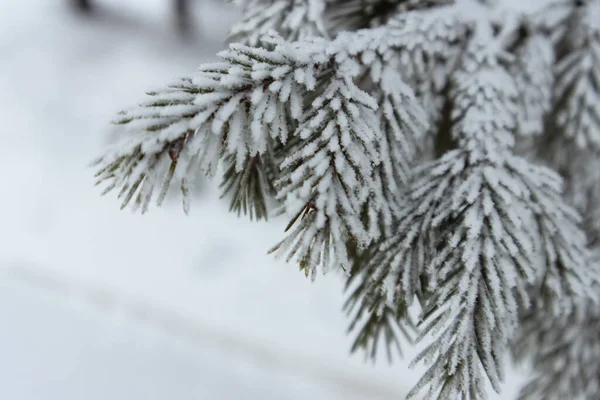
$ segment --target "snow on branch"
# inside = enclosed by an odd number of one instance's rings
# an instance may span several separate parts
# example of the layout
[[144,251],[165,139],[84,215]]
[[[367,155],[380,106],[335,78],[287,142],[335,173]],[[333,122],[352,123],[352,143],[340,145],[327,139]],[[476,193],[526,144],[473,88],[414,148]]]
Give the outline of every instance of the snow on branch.
[[435,7],[452,3],[452,0],[327,0],[327,7],[326,11],[334,31],[338,32],[366,28],[373,28],[387,23],[394,16],[415,10],[431,9]]
[[370,78],[377,89],[372,91],[375,96],[380,107],[377,111],[377,117],[381,123],[382,138],[379,143],[379,149],[381,162],[376,168],[374,178],[378,181],[374,188],[381,189],[373,191],[369,209],[372,213],[369,217],[369,230],[372,237],[376,239],[389,230],[394,223],[404,201],[404,192],[411,179],[414,167],[427,142],[425,134],[429,125],[427,116],[413,92],[403,81],[398,70],[398,65],[392,61],[379,60],[371,62],[369,70]]
[[[412,391],[412,397],[428,386],[428,397],[458,398],[467,394],[476,398],[484,397],[485,376],[499,393],[504,374],[503,357],[519,323],[519,308],[529,306],[529,287],[539,282],[566,297],[592,290],[588,278],[594,276],[586,264],[585,235],[578,226],[579,216],[561,200],[561,179],[548,170],[537,168],[511,154],[516,124],[518,94],[514,80],[509,74],[506,65],[512,59],[489,43],[484,48],[475,40],[454,77],[451,95],[454,103],[452,136],[460,149],[450,151],[421,170],[412,185],[404,217],[394,233],[395,238],[383,242],[371,261],[381,264],[380,274],[386,274],[392,293],[387,295],[395,305],[400,297],[424,292],[421,339],[433,334],[434,340],[413,362],[425,361],[429,369]],[[416,277],[424,277],[427,283],[424,289]],[[541,248],[536,247],[539,236],[542,242]],[[544,262],[537,262],[541,254]]]
[[441,6],[427,12],[421,11],[412,11],[400,14],[390,20],[386,25],[371,29],[366,29],[353,32],[341,32],[334,42],[339,47],[345,48],[348,53],[355,55],[369,51],[373,53],[381,55],[384,61],[394,57],[398,57],[400,62],[400,70],[404,78],[414,80],[413,75],[418,75],[430,70],[431,64],[441,58],[450,57],[457,49],[452,45],[464,38],[468,31],[469,24],[462,21],[462,17],[458,10],[451,6]]
[[518,91],[515,80],[509,73],[505,64],[511,60],[511,56],[487,41],[493,39],[484,37],[478,41],[473,41],[457,72],[453,76],[451,97],[454,103],[452,118],[455,123],[452,133],[452,137],[457,143],[460,148],[471,151],[471,158],[470,162],[475,163],[482,159],[493,158],[499,149],[508,149],[513,147],[515,142],[514,135],[516,124],[517,102]]
[[581,224],[581,216],[562,199],[562,181],[558,175],[548,168],[534,165],[519,157],[511,157],[508,161],[508,170],[512,175],[520,177],[527,190],[527,203],[534,217],[538,231],[536,237],[539,242],[537,251],[541,258],[540,273],[537,280],[540,293],[535,297],[545,299],[545,308],[557,317],[572,313],[575,304],[583,300],[597,302],[597,289],[600,285],[600,271],[595,263],[590,263],[590,255],[587,246],[587,238]]
[[110,181],[105,192],[120,187],[124,208],[137,192],[135,204],[145,211],[152,198],[155,187],[159,187],[158,204],[162,202],[172,179],[176,176],[181,182],[185,202],[188,191],[187,185],[198,171],[213,175],[221,158],[228,156],[234,159],[235,171],[240,172],[246,168],[248,162],[267,153],[271,139],[285,144],[289,135],[289,119],[299,119],[303,114],[304,106],[302,92],[315,90],[317,74],[328,66],[329,57],[322,50],[322,44],[315,42],[312,48],[309,43],[301,50],[290,45],[279,44],[272,50],[236,45],[219,54],[223,62],[202,66],[197,74],[156,92],[149,93],[150,99],[136,108],[123,112],[116,122],[125,128],[123,140],[97,162],[101,169],[97,172],[98,182]]
[[[522,326],[513,346],[513,352],[519,362],[530,356],[533,360],[533,372],[519,394],[518,400],[535,400],[539,399],[558,400],[569,398],[580,398],[591,399],[596,397],[599,390],[600,365],[598,361],[600,354],[600,342],[597,337],[600,327],[600,317],[597,304],[585,300],[577,303],[570,313],[556,318],[549,318],[544,312],[544,307],[534,307],[522,317]],[[597,270],[600,267],[597,256],[590,260]]]
[[600,151],[600,89],[600,26],[600,1],[591,0],[590,4],[574,11],[569,24],[571,28],[566,34],[568,52],[557,61],[557,80],[555,88],[556,122],[563,130],[565,136],[575,142],[581,148],[591,147],[596,151]]
[[328,37],[324,24],[323,18],[326,0],[242,0],[243,6],[243,19],[232,27],[230,33],[230,40],[252,46],[258,46],[264,37],[274,30],[286,40],[293,41],[311,37]]
[[554,65],[555,59],[554,44],[550,38],[541,34],[532,34],[524,40],[523,44],[517,49],[516,60],[513,64],[510,72],[515,78],[519,94],[519,115],[517,119],[518,126],[517,133],[525,136],[542,134],[544,130],[544,120],[552,104],[552,92],[554,81]]
[[[332,263],[346,269],[349,262],[345,247],[349,239],[363,246],[371,242],[360,216],[360,208],[366,201],[373,187],[373,167],[381,161],[376,145],[382,138],[375,112],[377,105],[372,97],[361,91],[348,79],[340,76],[329,84],[322,94],[314,100],[310,109],[303,117],[295,135],[303,139],[302,144],[281,163],[283,170],[280,185],[279,196],[284,199],[287,212],[296,215],[302,215],[295,229],[277,246],[280,250],[297,256],[303,269],[314,278],[317,266],[322,263],[327,270]],[[329,244],[333,244],[334,254],[329,254]],[[310,224],[305,224],[303,220],[311,220]]]
[[436,233],[432,246],[436,249],[424,272],[428,279],[427,295],[422,320],[422,335],[432,334],[436,337],[414,362],[424,360],[431,366],[413,391],[412,396],[429,384],[429,397],[441,390],[440,398],[458,398],[466,392],[477,398],[484,397],[484,372],[496,391],[500,391],[500,383],[503,379],[502,357],[518,323],[517,316],[518,305],[526,295],[526,282],[533,283],[535,278],[532,232],[527,228],[528,212],[523,196],[526,190],[522,182],[506,172],[506,166],[490,160],[470,162],[472,155],[461,150],[449,153],[433,164],[417,183],[411,197],[421,212],[431,209],[432,218],[426,229]]
[[355,30],[365,28],[371,28],[375,26],[385,24],[390,17],[397,11],[399,4],[403,1],[393,0],[327,0],[327,6],[326,10],[328,19],[330,20],[334,31],[340,32],[341,31]]
[[378,264],[371,262],[374,253],[372,246],[361,251],[354,251],[351,257],[353,262],[349,278],[346,284],[347,298],[343,307],[351,321],[347,330],[355,335],[351,351],[363,350],[366,356],[375,360],[382,344],[385,348],[389,362],[393,360],[393,350],[402,356],[403,341],[412,345],[416,334],[415,324],[409,311],[409,306],[405,296],[398,296],[398,301],[392,305],[386,297],[386,293],[383,289],[386,276],[377,272]]
[[[160,187],[157,203],[161,203],[173,177],[181,180],[186,211],[188,186],[197,170],[212,175],[220,164],[226,164],[224,191],[233,194],[231,210],[246,210],[260,218],[268,216],[267,199],[273,195],[284,201],[284,212],[294,217],[290,226],[302,215],[288,237],[276,247],[297,257],[301,265],[313,278],[318,264],[327,269],[332,265],[347,267],[349,263],[345,249],[348,240],[365,247],[378,233],[373,224],[369,228],[360,216],[364,210],[371,215],[385,214],[386,225],[392,224],[391,209],[397,202],[387,204],[383,195],[386,183],[400,180],[406,182],[413,151],[407,145],[414,142],[426,125],[424,115],[412,91],[391,68],[382,62],[373,78],[377,84],[369,88],[383,103],[381,114],[375,98],[354,82],[368,70],[365,60],[374,64],[367,54],[349,53],[340,43],[314,39],[288,43],[277,36],[268,38],[271,50],[235,44],[219,55],[223,62],[203,66],[195,76],[150,95],[152,100],[122,114],[119,122],[129,133],[119,145],[100,160],[99,181],[111,181],[106,191],[120,186],[125,207],[137,193],[135,205],[147,209],[157,182]],[[381,152],[386,152],[386,181],[378,169],[382,159]],[[381,83],[391,85],[381,90]]]
[[[124,207],[132,201],[145,212],[156,191],[160,205],[172,180],[181,181],[186,211],[188,187],[197,171],[214,175],[218,166],[224,170],[222,189],[231,199],[231,210],[265,219],[278,201],[280,211],[290,218],[285,237],[271,251],[296,262],[313,280],[318,272],[340,267],[347,273],[349,296],[345,307],[356,335],[353,349],[363,349],[374,356],[382,340],[388,349],[400,346],[400,336],[411,341],[414,331],[408,309],[416,300],[421,309],[417,339],[432,342],[412,363],[424,362],[429,368],[409,396],[426,391],[428,399],[484,398],[487,381],[499,392],[504,375],[504,356],[515,338],[517,352],[528,333],[543,346],[534,356],[540,365],[525,397],[563,392],[572,383],[580,393],[597,393],[589,384],[589,374],[598,372],[582,355],[582,346],[597,347],[590,332],[596,326],[600,275],[595,246],[599,240],[600,176],[593,167],[600,151],[600,0],[559,1],[534,14],[513,10],[501,1],[459,0],[239,0],[246,5],[243,21],[234,28],[231,37],[242,42],[219,54],[221,62],[202,66],[197,74],[150,94],[146,102],[121,114],[117,122],[125,129],[122,141],[98,161],[98,181],[108,181],[107,191],[119,188]],[[582,340],[553,334],[553,322],[570,335],[569,323],[587,330]],[[561,371],[560,363],[579,361],[586,382]],[[554,354],[553,340],[566,351]],[[518,153],[528,144],[527,159]],[[542,160],[557,170],[541,167]]]

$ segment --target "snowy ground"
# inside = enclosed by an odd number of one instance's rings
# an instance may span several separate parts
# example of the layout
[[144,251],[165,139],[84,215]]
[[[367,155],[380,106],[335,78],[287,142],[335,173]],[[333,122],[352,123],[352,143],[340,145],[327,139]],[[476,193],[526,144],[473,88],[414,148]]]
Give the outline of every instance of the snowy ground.
[[[420,374],[402,364],[364,364],[361,355],[349,357],[340,280],[335,276],[319,277],[313,285],[291,265],[276,261],[264,252],[280,238],[284,222],[252,223],[227,213],[227,204],[219,201],[215,186],[207,183],[187,218],[176,201],[143,216],[120,210],[114,197],[101,198],[86,164],[100,153],[114,112],[139,100],[144,91],[193,70],[200,62],[213,59],[235,14],[227,6],[206,0],[198,3],[198,41],[185,43],[178,41],[169,24],[167,0],[100,0],[102,15],[89,20],[74,17],[63,7],[66,1],[40,0],[33,2],[4,0],[0,4],[0,236],[0,399],[401,399]],[[513,398],[517,380],[511,377],[502,398]]]

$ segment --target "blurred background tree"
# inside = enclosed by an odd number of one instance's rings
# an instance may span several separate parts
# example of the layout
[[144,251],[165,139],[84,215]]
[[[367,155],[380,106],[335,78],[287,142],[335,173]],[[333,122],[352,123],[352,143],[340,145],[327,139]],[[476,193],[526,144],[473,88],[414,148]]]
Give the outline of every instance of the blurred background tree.
[[[172,4],[172,11],[177,29],[181,34],[189,34],[193,27],[191,19],[191,0],[169,0]],[[72,8],[74,8],[77,12],[90,13],[94,11],[94,3],[103,1],[101,0],[69,0]]]

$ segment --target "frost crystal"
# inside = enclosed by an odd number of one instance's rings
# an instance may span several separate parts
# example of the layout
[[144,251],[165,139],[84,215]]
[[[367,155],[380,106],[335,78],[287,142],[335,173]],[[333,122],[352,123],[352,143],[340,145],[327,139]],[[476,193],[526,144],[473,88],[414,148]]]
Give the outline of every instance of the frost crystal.
[[[530,399],[600,398],[600,304],[600,162],[600,0],[520,1],[494,0],[241,0],[242,21],[232,28],[230,48],[220,53],[218,63],[204,65],[193,75],[149,94],[147,101],[120,114],[116,122],[123,127],[122,141],[98,160],[98,182],[108,182],[105,192],[119,188],[123,202],[146,211],[153,198],[160,205],[174,179],[180,182],[186,212],[189,207],[190,185],[198,171],[214,177],[221,167],[223,195],[231,199],[231,209],[258,219],[280,212],[290,218],[285,237],[270,251],[297,262],[308,277],[337,268],[345,271],[349,296],[345,307],[351,318],[350,330],[356,334],[352,350],[363,349],[375,358],[381,343],[401,349],[403,341],[426,341],[426,348],[412,363],[425,363],[427,370],[409,395],[443,399],[482,399],[487,383],[501,392],[507,352],[534,359],[535,374],[520,395]],[[411,314],[411,304],[420,309],[420,316]]]

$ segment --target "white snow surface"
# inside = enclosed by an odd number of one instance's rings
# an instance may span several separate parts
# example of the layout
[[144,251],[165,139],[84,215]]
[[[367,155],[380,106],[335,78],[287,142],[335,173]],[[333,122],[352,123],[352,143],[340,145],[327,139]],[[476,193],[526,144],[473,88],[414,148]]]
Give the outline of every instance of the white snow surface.
[[[99,197],[100,189],[95,187],[89,162],[102,153],[115,112],[141,100],[144,92],[194,70],[202,62],[213,61],[236,15],[229,5],[204,0],[197,3],[197,41],[181,43],[170,26],[168,0],[96,0],[102,13],[91,19],[75,17],[65,6],[66,1],[38,0],[31,2],[8,0],[0,2],[0,188],[0,392],[1,399],[402,399],[423,371],[406,366],[415,350],[406,351],[407,360],[388,365],[383,358],[377,364],[363,363],[363,355],[348,356],[351,339],[345,333],[347,321],[342,311],[342,281],[332,273],[311,283],[290,264],[275,260],[265,252],[281,238],[285,220],[254,223],[228,213],[226,201],[220,201],[216,184],[205,182],[187,218],[175,199],[143,216],[119,209],[115,196]],[[520,379],[512,372],[499,399],[514,398]]]

